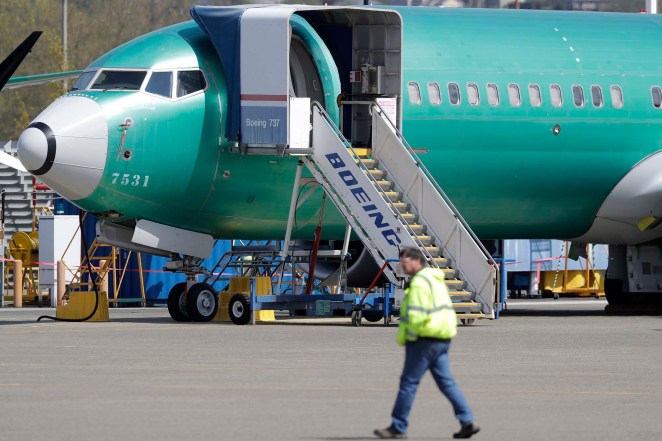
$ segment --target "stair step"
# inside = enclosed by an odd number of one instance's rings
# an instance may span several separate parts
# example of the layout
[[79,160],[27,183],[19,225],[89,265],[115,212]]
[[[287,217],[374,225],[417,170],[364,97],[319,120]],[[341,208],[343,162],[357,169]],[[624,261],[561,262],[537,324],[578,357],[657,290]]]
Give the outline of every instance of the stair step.
[[358,162],[362,162],[365,166],[365,167],[369,169],[374,169],[377,165],[378,163],[379,162],[371,158],[362,158],[356,161]]
[[449,279],[444,281],[449,288],[459,289],[463,288],[465,283],[464,281],[457,279]]
[[389,198],[391,201],[395,202],[399,202],[401,198],[400,193],[395,191],[385,191],[383,194],[384,196]]
[[394,184],[390,181],[386,180],[377,180],[379,181],[375,181],[374,184],[379,186],[384,190],[389,191],[393,188]]
[[439,256],[441,251],[439,247],[435,246],[426,246],[425,248],[427,251],[433,258]]
[[478,319],[485,319],[485,314],[477,312],[473,312],[471,313],[456,313],[456,315],[457,319],[461,320]]
[[418,235],[424,234],[427,228],[427,226],[413,223],[409,223],[408,225],[411,230],[412,230]]
[[463,302],[453,302],[452,304],[454,308],[471,309],[476,310],[478,311],[471,311],[474,312],[480,312],[480,304],[472,301],[467,301]]
[[428,235],[416,235],[415,238],[421,243],[425,246],[431,245],[433,241],[433,237]]
[[437,265],[441,268],[447,268],[449,265],[449,263],[447,259],[442,257],[436,257],[432,259],[437,263]]
[[449,294],[452,300],[469,300],[473,296],[473,292],[469,291],[455,291],[449,290]]
[[385,178],[386,174],[386,172],[382,170],[373,168],[369,170],[370,175],[372,175],[375,179],[380,180]]
[[[402,213],[407,213],[408,210],[409,210],[409,204],[404,202],[398,202],[400,201],[392,203],[392,207],[394,208]],[[411,214],[412,213],[408,213],[409,214]]]
[[418,216],[412,213],[408,212],[400,213],[400,215],[408,222],[416,222]]
[[372,150],[371,148],[359,147],[354,147],[353,150],[359,157],[367,157],[371,155],[372,154]]
[[455,279],[457,275],[457,270],[456,270],[452,268],[441,268],[441,270],[444,274],[446,278],[451,279]]

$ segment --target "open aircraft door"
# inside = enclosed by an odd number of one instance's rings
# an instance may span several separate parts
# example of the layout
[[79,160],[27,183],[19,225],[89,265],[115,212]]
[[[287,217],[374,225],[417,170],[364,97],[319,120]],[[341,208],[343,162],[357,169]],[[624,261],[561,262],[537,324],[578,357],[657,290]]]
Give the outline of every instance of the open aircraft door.
[[[231,7],[193,7],[191,14],[200,27],[206,32],[221,59],[227,84],[228,96],[225,137],[236,141],[242,153],[284,153],[286,148],[300,149],[309,147],[310,117],[310,105],[312,101],[319,101],[337,124],[341,125],[338,98],[342,93],[348,97],[372,100],[382,97],[391,97],[397,110],[394,114],[400,124],[401,69],[402,21],[397,12],[385,9],[277,5],[267,6],[256,5]],[[379,91],[362,95],[361,84],[351,83],[352,74],[364,72],[373,76],[375,71],[379,72]],[[351,123],[358,119],[354,110]]]

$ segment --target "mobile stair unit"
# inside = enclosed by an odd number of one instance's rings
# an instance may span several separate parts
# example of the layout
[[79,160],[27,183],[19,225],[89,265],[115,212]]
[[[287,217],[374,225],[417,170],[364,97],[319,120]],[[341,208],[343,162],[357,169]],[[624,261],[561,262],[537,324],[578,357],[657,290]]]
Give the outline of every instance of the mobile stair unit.
[[377,103],[370,104],[372,119],[372,149],[354,149],[319,104],[315,102],[312,107],[312,152],[302,157],[304,162],[370,252],[390,282],[396,286],[401,286],[405,275],[398,273],[397,258],[401,247],[412,247],[421,250],[431,266],[439,268],[445,273],[446,282],[459,319],[493,318],[497,282],[496,264],[412,149]]
[[[191,14],[213,45],[223,65],[227,88],[227,111],[223,136],[236,141],[236,152],[247,155],[258,154],[298,157],[302,164],[298,168],[282,258],[287,259],[292,220],[302,166],[306,166],[378,264],[392,287],[403,288],[406,277],[397,271],[399,251],[404,247],[419,248],[431,265],[443,271],[459,318],[466,322],[475,318],[494,318],[497,286],[497,265],[400,132],[403,73],[403,21],[398,11],[382,8],[297,6],[292,4],[254,7],[193,7]],[[343,116],[344,105],[350,105],[351,113]],[[349,87],[340,80],[350,77]],[[352,126],[339,128],[344,122]]]

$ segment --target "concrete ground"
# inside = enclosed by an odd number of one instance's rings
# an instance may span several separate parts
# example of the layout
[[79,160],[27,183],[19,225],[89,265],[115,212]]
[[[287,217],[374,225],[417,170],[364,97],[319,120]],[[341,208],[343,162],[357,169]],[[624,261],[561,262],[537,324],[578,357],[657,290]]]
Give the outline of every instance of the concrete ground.
[[[332,440],[372,439],[372,429],[388,425],[404,351],[393,343],[396,329],[374,325],[352,328],[347,320],[287,320],[250,327],[227,324],[178,324],[171,321],[165,309],[112,309],[111,322],[71,324],[34,321],[48,309],[0,309],[0,440]],[[452,366],[483,430],[475,439],[512,441],[579,440],[661,440],[662,434],[662,316],[606,316],[603,300],[514,300],[501,320],[477,322],[474,326],[461,328],[452,348]],[[422,384],[412,414],[410,440],[450,439],[457,428],[451,409],[428,375]]]

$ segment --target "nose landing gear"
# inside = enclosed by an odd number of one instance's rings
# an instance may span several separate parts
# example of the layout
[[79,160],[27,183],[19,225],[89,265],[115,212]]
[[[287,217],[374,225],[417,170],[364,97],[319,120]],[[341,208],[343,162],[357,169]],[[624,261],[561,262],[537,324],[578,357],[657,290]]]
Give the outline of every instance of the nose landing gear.
[[186,283],[182,282],[175,285],[170,291],[168,297],[168,310],[172,319],[179,322],[209,322],[215,317],[218,310],[219,301],[217,292],[209,285],[205,283],[195,283],[186,291]]
[[197,275],[201,273],[205,273],[203,268],[200,265],[201,259],[194,260],[187,257],[184,259],[174,259],[165,266],[172,271],[186,274],[187,282],[178,283],[172,287],[169,293],[167,302],[170,315],[173,320],[180,322],[208,322],[214,319],[217,313],[219,304],[219,296],[215,289],[208,283],[197,283]]

